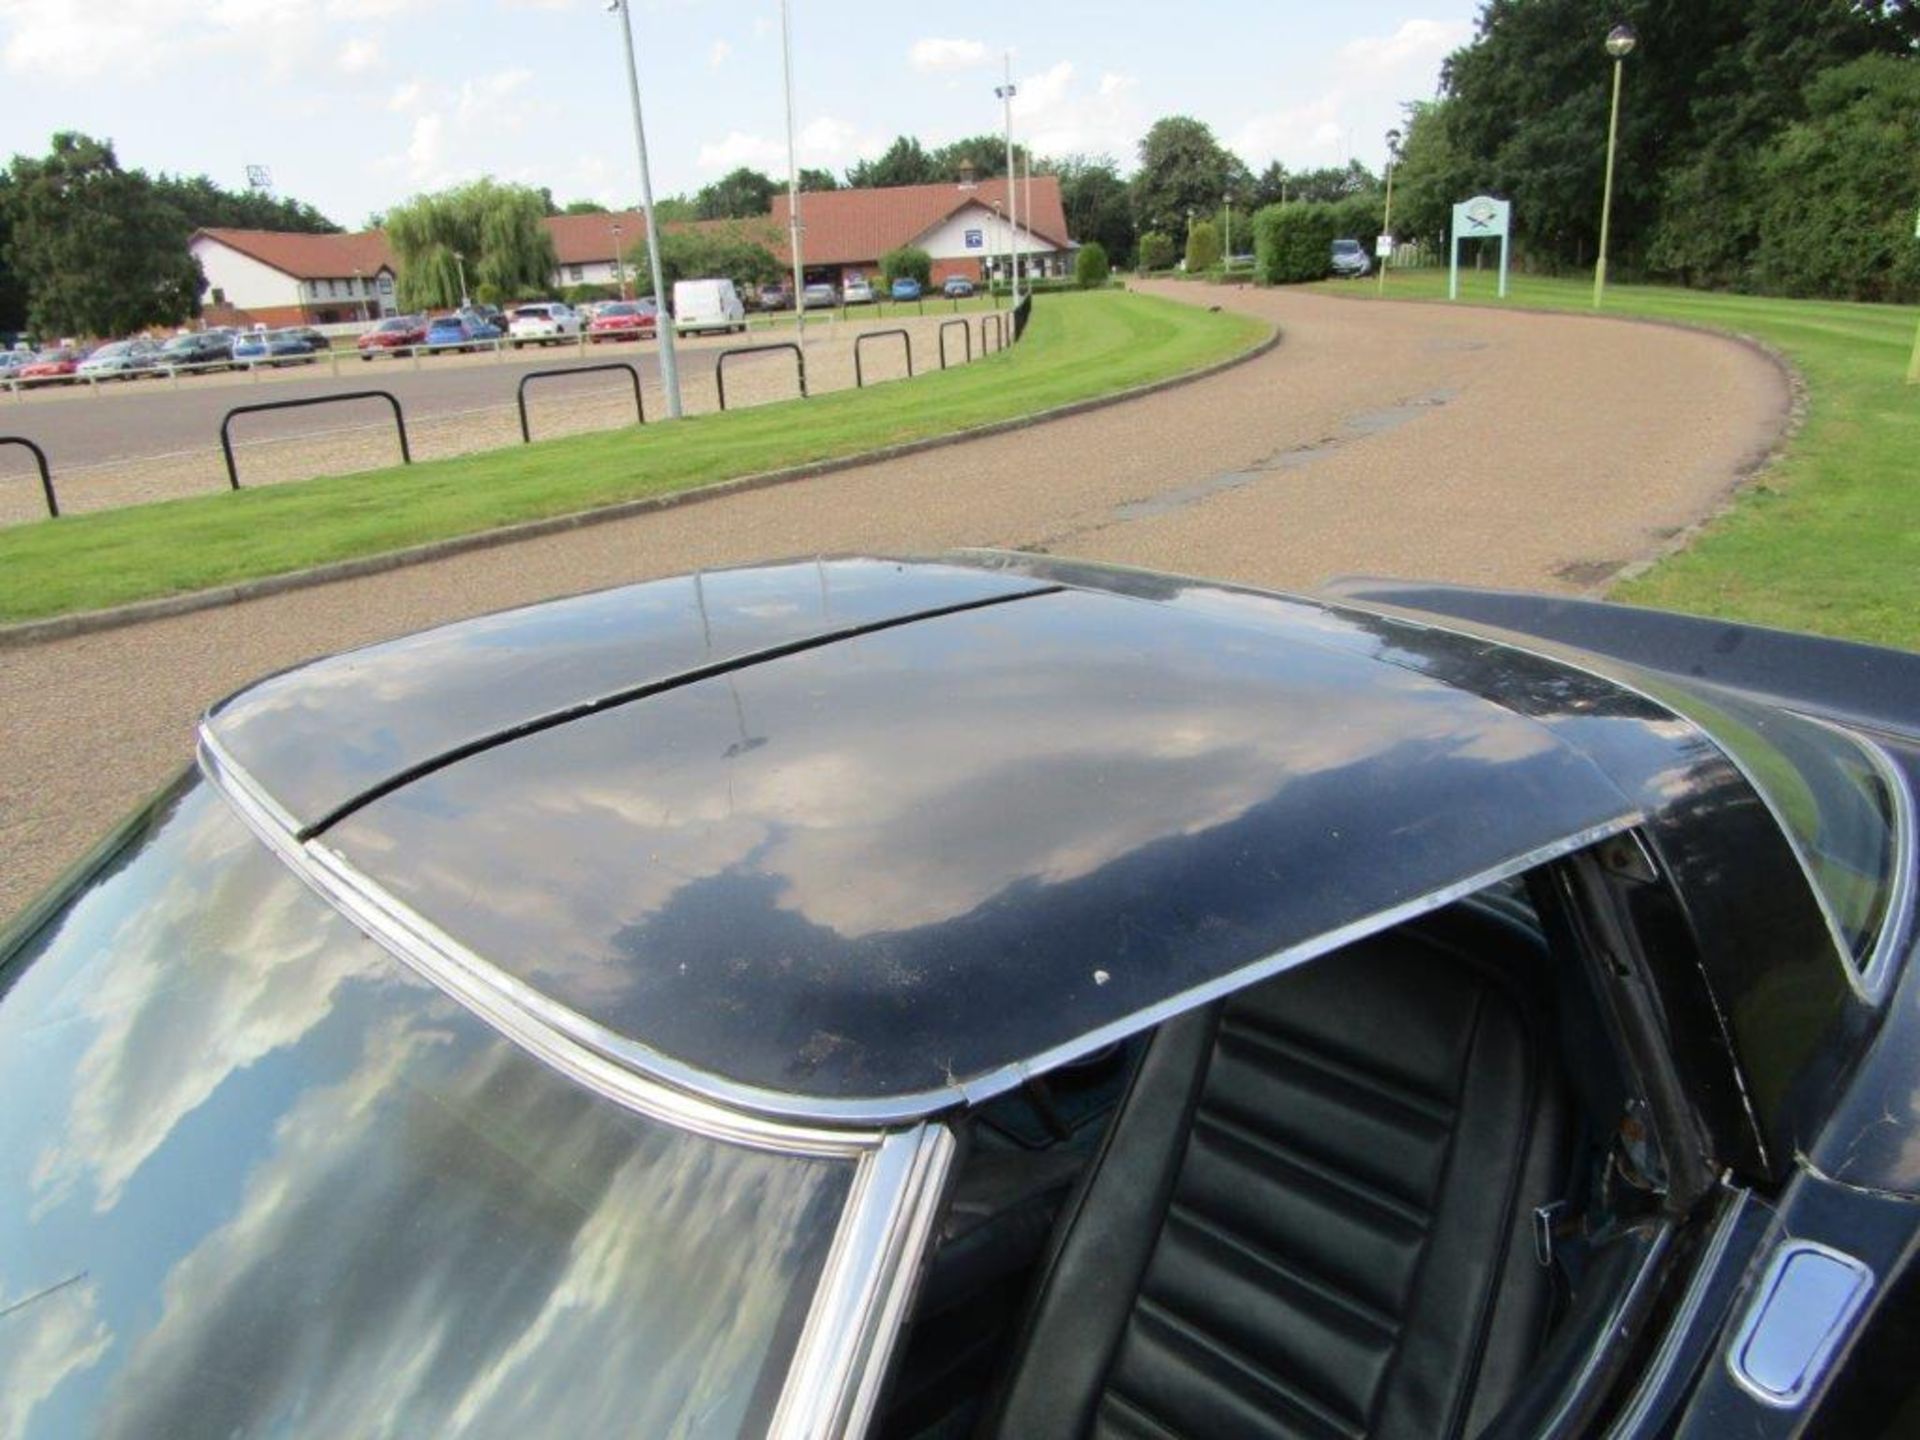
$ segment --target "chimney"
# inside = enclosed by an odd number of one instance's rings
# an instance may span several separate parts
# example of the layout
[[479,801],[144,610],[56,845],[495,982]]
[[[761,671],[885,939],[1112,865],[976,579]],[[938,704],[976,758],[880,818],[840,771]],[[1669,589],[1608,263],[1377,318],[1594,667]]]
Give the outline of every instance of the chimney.
[[971,159],[962,159],[959,166],[959,189],[964,190],[972,190],[976,188],[975,173],[975,167]]

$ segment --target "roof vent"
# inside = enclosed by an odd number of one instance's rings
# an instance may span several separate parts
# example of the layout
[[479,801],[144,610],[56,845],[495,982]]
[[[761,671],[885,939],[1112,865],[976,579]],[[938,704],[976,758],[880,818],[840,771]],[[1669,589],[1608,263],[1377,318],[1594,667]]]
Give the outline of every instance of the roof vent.
[[959,165],[959,188],[963,190],[972,190],[976,188],[975,167],[971,159],[962,159]]

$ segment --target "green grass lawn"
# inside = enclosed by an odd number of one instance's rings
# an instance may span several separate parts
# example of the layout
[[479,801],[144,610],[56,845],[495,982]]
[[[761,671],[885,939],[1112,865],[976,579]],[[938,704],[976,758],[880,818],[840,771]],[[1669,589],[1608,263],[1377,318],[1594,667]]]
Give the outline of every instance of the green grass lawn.
[[[1715,521],[1686,549],[1611,591],[1617,600],[1920,649],[1920,387],[1903,381],[1920,309],[1715,294],[1652,286],[1609,286],[1607,313],[1665,319],[1751,335],[1779,349],[1801,370],[1809,390],[1808,419],[1784,458],[1741,492],[1728,514]],[[1591,311],[1591,282],[1513,277],[1507,304]],[[1387,281],[1389,298],[1444,298],[1445,270],[1394,272]],[[1498,304],[1493,274],[1462,274],[1462,300]],[[1375,281],[1326,283],[1328,292],[1373,298]]]
[[1196,369],[1250,348],[1269,332],[1265,323],[1119,291],[1041,297],[1019,349],[906,382],[510,448],[479,455],[79,515],[0,530],[0,620],[16,621],[131,602],[405,548],[426,542],[860,452],[1013,418]]

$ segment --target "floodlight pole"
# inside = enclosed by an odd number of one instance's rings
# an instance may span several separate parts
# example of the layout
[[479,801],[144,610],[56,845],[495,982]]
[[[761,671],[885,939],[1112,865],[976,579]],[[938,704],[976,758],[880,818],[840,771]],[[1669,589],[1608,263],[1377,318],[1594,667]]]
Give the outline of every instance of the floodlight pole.
[[1624,60],[1635,48],[1638,39],[1630,26],[1618,25],[1609,32],[1605,43],[1608,54],[1613,57],[1615,66],[1613,76],[1602,210],[1593,303],[1596,310],[1602,307],[1606,282],[1610,224],[1610,216]]
[[996,96],[1003,100],[1003,116],[1006,140],[1007,166],[1007,203],[1009,238],[1010,286],[1010,305],[1017,307],[1019,299],[1018,226],[1018,175],[1015,167],[1011,120],[1011,103],[1017,92],[1011,77],[1011,50],[1005,52],[1005,83],[996,89]]
[[1385,170],[1385,197],[1382,233],[1389,243],[1389,255],[1377,256],[1380,265],[1377,283],[1377,294],[1384,298],[1388,265],[1390,260],[1392,231],[1391,224],[1391,212],[1393,193],[1393,175],[1400,137],[1400,131],[1388,131]]
[[674,345],[674,325],[665,291],[652,193],[630,12],[628,0],[606,0],[608,10],[620,15],[624,44],[631,106],[638,159],[642,206],[656,306],[656,335],[658,339],[661,375],[670,418],[680,418],[683,412]]
[[803,259],[795,126],[790,16],[788,0],[781,0],[782,47],[789,174],[789,232],[797,338],[804,353],[805,333]]

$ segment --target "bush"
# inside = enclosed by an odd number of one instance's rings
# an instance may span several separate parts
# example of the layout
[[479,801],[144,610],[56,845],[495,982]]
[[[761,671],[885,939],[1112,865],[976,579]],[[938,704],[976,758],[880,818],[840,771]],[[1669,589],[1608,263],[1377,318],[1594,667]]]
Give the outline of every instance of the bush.
[[1198,221],[1191,227],[1188,237],[1185,257],[1187,273],[1197,274],[1218,266],[1222,258],[1222,247],[1219,229],[1210,221]]
[[1171,237],[1161,232],[1151,231],[1140,235],[1137,246],[1138,268],[1145,273],[1170,269],[1176,260],[1177,249]]
[[563,290],[561,298],[567,304],[576,306],[582,304],[619,298],[619,287],[613,285],[584,283],[568,286]]
[[1104,285],[1109,278],[1111,269],[1105,249],[1099,242],[1093,241],[1083,245],[1075,257],[1075,281],[1082,288],[1096,288]]
[[1267,284],[1302,283],[1326,278],[1329,273],[1332,241],[1339,238],[1356,238],[1371,252],[1373,236],[1380,222],[1378,202],[1369,195],[1333,202],[1298,203],[1270,206],[1258,212],[1254,219],[1256,279]]
[[932,260],[928,252],[917,247],[908,246],[895,249],[882,255],[879,261],[884,282],[889,286],[897,279],[904,277],[915,279],[924,289],[930,285]]

